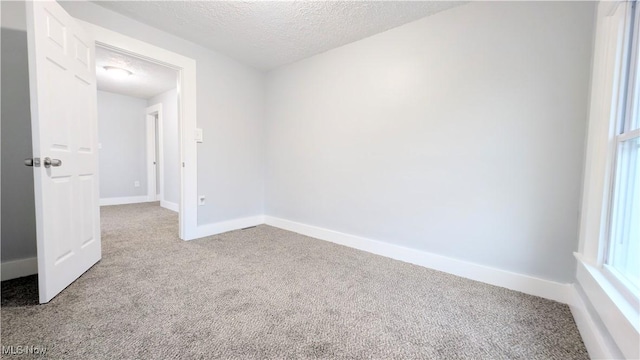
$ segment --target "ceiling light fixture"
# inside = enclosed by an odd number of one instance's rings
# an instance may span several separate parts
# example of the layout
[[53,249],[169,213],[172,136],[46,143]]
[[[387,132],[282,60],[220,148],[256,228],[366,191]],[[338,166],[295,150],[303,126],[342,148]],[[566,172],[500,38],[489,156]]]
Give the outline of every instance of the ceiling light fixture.
[[132,72],[128,70],[122,68],[111,66],[104,66],[104,68],[108,73],[110,75],[114,77],[114,78],[123,79],[133,74],[132,73]]

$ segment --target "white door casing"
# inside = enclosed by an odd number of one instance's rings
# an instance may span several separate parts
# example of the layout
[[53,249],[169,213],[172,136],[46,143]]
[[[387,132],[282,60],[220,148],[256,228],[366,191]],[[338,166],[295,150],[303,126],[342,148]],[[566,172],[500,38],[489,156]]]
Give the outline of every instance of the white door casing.
[[[39,297],[40,303],[46,303],[74,281],[101,259],[97,139],[96,83],[94,55],[95,51],[94,41],[75,20],[55,1],[27,1],[27,27],[33,146],[33,156],[40,159],[41,167],[33,167],[36,212]],[[45,167],[43,159],[47,158],[62,160],[61,167]]]
[[183,55],[164,49],[91,23],[78,20],[84,28],[90,31],[94,38],[97,45],[103,47],[144,59],[165,66],[175,69],[178,73],[178,108],[180,167],[179,237],[184,240],[190,240],[210,235],[198,225],[197,202],[198,195],[197,186],[197,146],[193,136],[196,130],[196,101],[197,97],[196,74],[196,61]]

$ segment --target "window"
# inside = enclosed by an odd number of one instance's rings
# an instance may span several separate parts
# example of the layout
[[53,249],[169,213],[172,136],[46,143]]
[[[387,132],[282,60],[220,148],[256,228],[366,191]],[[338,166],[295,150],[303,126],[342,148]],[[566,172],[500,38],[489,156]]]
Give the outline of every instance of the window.
[[610,208],[609,233],[607,252],[605,260],[605,268],[637,298],[640,291],[640,54],[640,6],[635,2],[629,20],[630,38],[627,46],[625,70],[621,84],[620,112],[614,140],[615,144],[615,157],[612,178],[612,192]]
[[640,1],[598,1],[591,90],[591,102],[585,167],[579,250],[576,254],[577,264],[576,274],[577,306],[576,314],[583,314],[575,318],[594,319],[579,323],[579,327],[588,329],[585,344],[594,358],[640,358],[640,117]]

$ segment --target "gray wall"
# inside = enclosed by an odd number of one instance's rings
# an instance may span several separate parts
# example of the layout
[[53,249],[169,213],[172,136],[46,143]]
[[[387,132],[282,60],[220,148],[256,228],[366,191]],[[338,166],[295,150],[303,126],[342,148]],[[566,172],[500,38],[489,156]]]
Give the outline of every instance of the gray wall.
[[[99,153],[100,199],[141,196],[147,196],[146,137],[146,114],[147,100],[98,90],[97,102],[98,116],[98,132],[100,147]],[[140,187],[134,187],[134,181],[139,181]]]
[[23,165],[23,160],[32,156],[31,127],[27,57],[27,38],[25,30],[24,2],[0,2],[2,16],[1,45],[1,126],[1,202],[2,223],[1,234],[1,261],[6,261],[27,258],[36,256],[36,239],[33,170]]
[[[263,125],[263,76],[258,72],[201,47],[89,3],[63,3],[73,16],[194,58],[198,67],[198,126],[204,129],[205,143],[198,145],[198,193],[207,196],[207,205],[198,209],[198,223],[205,224],[263,213],[263,182],[267,192],[266,214],[562,282],[572,281],[574,261],[571,254],[577,243],[577,219],[581,164],[586,119],[593,3],[474,3],[459,7],[285,67],[268,75],[267,124]],[[32,173],[19,162],[31,154],[26,66],[26,37],[23,31],[8,32],[4,29],[9,22],[24,30],[23,3],[2,2],[2,261],[35,255],[32,183]],[[13,64],[8,59],[22,56]]]
[[164,162],[162,165],[164,176],[163,182],[164,200],[175,204],[179,204],[180,194],[180,167],[179,144],[178,110],[177,103],[177,89],[173,89],[153,97],[147,101],[147,105],[150,106],[158,104],[162,104],[163,118],[163,154]]
[[63,2],[63,6],[72,16],[121,33],[194,59],[197,63],[197,127],[203,128],[205,141],[197,146],[198,166],[198,194],[207,196],[207,204],[198,208],[198,224],[206,224],[263,214],[263,186],[264,180],[263,135],[264,75],[260,72],[219,54],[167,33],[128,18],[89,2]]
[[576,248],[582,159],[587,116],[594,3],[518,2],[481,2],[464,5],[304,60],[271,73],[267,80],[266,214],[481,264],[561,282],[573,281],[575,265],[572,253]]

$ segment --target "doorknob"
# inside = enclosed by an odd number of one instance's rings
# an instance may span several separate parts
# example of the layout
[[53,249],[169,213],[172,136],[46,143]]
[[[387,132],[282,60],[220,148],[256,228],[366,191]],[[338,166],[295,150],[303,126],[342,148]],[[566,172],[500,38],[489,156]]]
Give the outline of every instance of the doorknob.
[[24,166],[35,167],[33,166],[38,167],[40,166],[40,158],[36,158],[28,158],[24,160]]
[[52,167],[50,166],[57,167],[58,167],[62,165],[62,161],[58,159],[52,159],[48,157],[46,157],[43,162],[44,162],[44,167],[47,168]]

